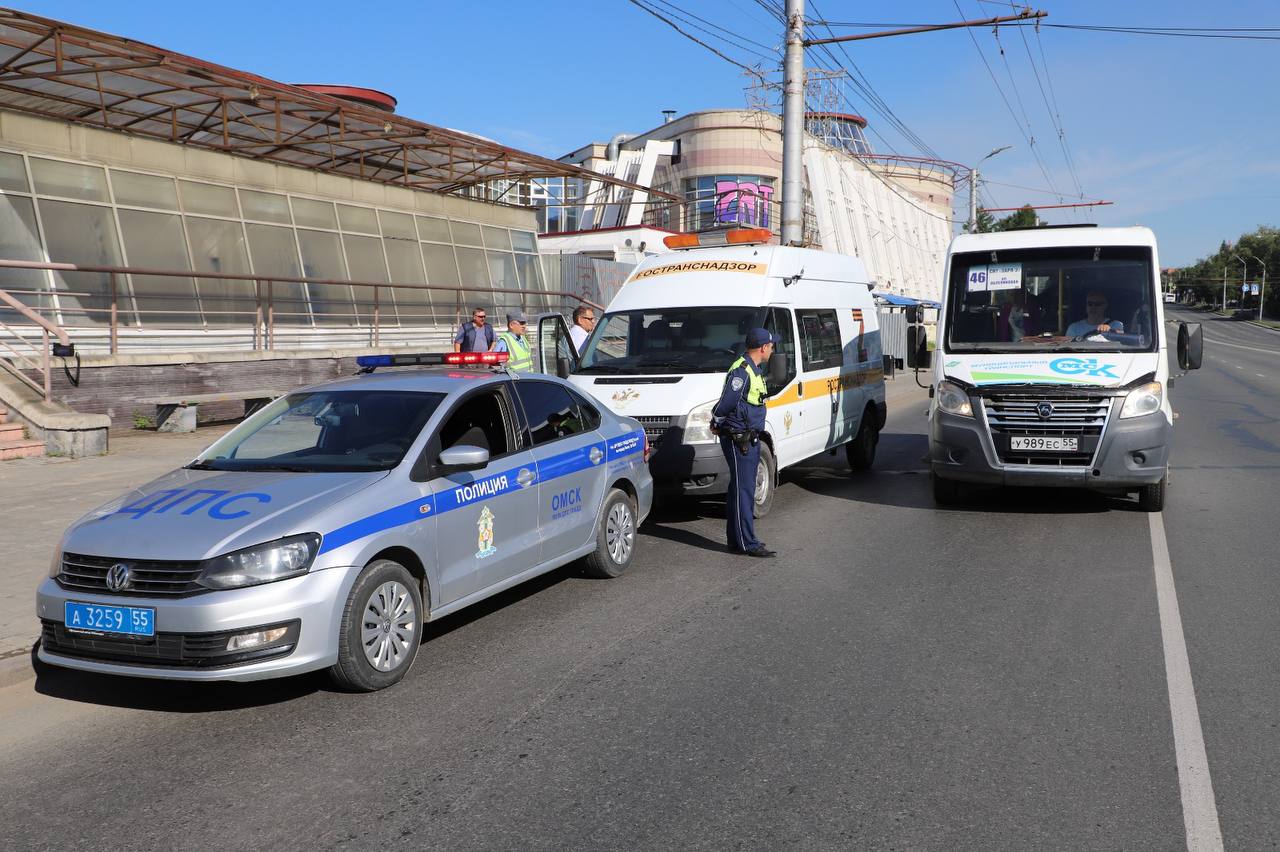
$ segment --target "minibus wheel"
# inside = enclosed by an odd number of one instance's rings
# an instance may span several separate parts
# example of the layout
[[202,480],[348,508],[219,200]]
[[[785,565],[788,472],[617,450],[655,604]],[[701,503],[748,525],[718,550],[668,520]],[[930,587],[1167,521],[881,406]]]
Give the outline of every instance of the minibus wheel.
[[1160,512],[1164,507],[1168,476],[1167,472],[1158,482],[1143,486],[1138,493],[1139,508],[1146,512]]
[[771,446],[762,440],[759,444],[759,463],[757,467],[756,484],[754,498],[753,518],[758,519],[765,517],[769,512],[772,506],[777,478],[777,465]]
[[330,679],[340,688],[353,691],[370,692],[388,687],[401,680],[411,667],[420,645],[423,620],[423,606],[418,582],[403,565],[388,559],[377,559],[363,569],[348,596],[339,627],[338,660],[329,670]]

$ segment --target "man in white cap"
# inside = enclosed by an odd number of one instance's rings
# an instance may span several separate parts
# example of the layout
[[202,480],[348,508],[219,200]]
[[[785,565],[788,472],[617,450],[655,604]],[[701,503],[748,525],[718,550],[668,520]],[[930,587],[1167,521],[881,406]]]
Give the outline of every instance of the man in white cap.
[[507,330],[500,333],[493,348],[494,352],[507,352],[509,356],[505,367],[516,372],[531,372],[534,366],[531,347],[526,338],[527,318],[522,311],[514,311],[507,314]]

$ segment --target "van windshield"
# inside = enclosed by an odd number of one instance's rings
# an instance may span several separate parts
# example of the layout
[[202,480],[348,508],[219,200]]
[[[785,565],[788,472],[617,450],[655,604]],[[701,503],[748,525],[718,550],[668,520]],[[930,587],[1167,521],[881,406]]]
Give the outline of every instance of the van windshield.
[[1101,247],[1065,247],[956,254],[952,259],[947,306],[946,350],[957,352],[1051,351],[1152,351],[1156,345],[1155,281],[1150,248],[1138,246],[1105,246]]
[[583,353],[578,373],[597,374],[703,373],[723,372],[742,354],[746,332],[762,323],[762,308],[745,306],[717,307],[661,308],[606,313],[595,329]]

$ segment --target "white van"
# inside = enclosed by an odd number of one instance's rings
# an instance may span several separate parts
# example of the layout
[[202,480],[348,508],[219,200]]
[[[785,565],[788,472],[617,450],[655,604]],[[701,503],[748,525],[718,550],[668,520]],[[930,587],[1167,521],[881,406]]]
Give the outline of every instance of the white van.
[[853,469],[870,468],[886,413],[880,333],[866,269],[858,258],[808,249],[765,245],[768,229],[740,230],[710,236],[668,237],[668,247],[689,249],[646,259],[633,272],[596,325],[571,381],[619,414],[635,418],[643,424],[651,446],[650,469],[658,490],[696,495],[724,493],[729,474],[717,437],[710,432],[711,410],[721,394],[726,371],[743,352],[745,335],[752,327],[764,327],[781,338],[768,367],[767,419],[756,491],[756,517],[764,516],[771,504],[778,470],[834,448],[844,447]]
[[[943,504],[958,502],[962,483],[1080,487],[1138,493],[1142,509],[1158,512],[1164,504],[1173,416],[1168,396],[1171,385],[1156,241],[1150,229],[1072,226],[957,236],[950,246],[935,350],[930,359],[914,351],[912,361],[932,361],[929,455],[935,500]],[[1179,362],[1188,370],[1199,366],[1201,341],[1198,324],[1184,324],[1178,338]]]

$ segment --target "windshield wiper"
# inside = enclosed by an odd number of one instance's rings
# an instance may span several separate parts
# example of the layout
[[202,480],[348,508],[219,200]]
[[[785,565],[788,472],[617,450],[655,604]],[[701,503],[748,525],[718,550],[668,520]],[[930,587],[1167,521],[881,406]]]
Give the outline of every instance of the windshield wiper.
[[215,467],[209,460],[198,460],[196,461],[184,466],[184,469],[199,470],[225,470],[225,468]]

